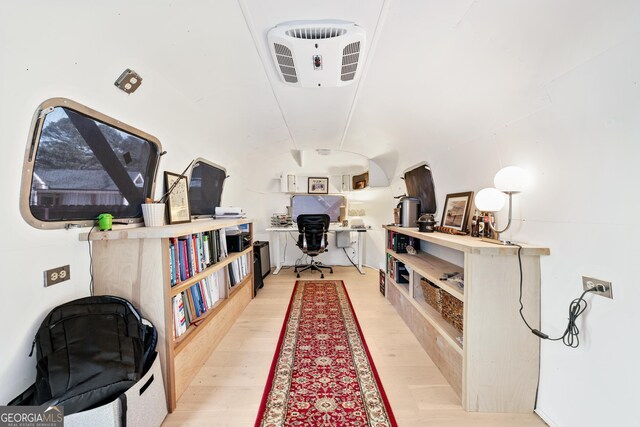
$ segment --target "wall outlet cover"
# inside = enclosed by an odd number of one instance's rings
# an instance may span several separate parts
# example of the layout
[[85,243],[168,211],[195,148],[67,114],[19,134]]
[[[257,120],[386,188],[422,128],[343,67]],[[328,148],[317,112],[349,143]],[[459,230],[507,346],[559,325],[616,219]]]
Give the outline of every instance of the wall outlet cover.
[[56,284],[70,279],[70,265],[66,265],[64,266],[44,271],[44,286],[46,287],[51,286]]

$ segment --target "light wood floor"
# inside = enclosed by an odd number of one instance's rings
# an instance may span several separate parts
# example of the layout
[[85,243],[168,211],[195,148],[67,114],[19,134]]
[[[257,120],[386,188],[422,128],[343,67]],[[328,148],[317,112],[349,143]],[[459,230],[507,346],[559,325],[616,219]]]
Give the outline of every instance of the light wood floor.
[[[379,292],[377,270],[365,269],[366,275],[360,275],[353,267],[337,267],[332,275],[326,273],[325,278],[344,280],[362,330],[399,426],[448,426],[457,427],[480,426],[486,427],[507,426],[545,426],[544,422],[535,414],[482,414],[463,411],[456,395],[394,309]],[[278,276],[268,275],[265,286],[251,302],[195,378],[178,402],[176,410],[166,418],[163,426],[253,426],[259,406],[286,310],[296,278],[291,269],[282,270]],[[318,279],[320,274],[305,272],[300,279]]]

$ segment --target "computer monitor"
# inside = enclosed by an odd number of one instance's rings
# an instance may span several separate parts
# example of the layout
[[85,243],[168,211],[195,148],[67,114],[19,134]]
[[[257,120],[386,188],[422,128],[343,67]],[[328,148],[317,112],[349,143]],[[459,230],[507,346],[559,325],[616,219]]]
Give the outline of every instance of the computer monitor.
[[298,214],[328,214],[331,222],[340,222],[340,207],[345,205],[346,202],[344,196],[336,195],[295,195],[291,197],[292,219],[295,224]]
[[192,218],[214,217],[215,213],[215,208],[220,206],[224,183],[227,176],[226,170],[220,166],[201,158],[197,158],[194,162],[191,173],[189,185],[189,202]]

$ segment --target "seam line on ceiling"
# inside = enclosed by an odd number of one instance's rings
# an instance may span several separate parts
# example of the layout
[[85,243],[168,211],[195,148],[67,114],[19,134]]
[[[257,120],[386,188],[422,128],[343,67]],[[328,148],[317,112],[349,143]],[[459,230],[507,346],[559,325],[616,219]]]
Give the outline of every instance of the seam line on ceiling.
[[274,87],[274,79],[270,78],[269,74],[267,62],[261,52],[256,35],[253,30],[253,26],[249,16],[248,7],[243,0],[238,0],[239,5],[248,30],[251,35],[256,51],[261,61],[265,75],[269,83],[273,95],[275,99],[282,118],[284,122],[294,147],[294,149],[298,150],[298,146],[285,115],[283,108]]
[[361,90],[362,83],[365,79],[379,40],[381,29],[386,18],[391,0],[384,0],[384,1],[379,14],[371,43],[368,50],[362,72],[359,78],[358,78],[356,90],[351,104],[348,115],[339,145],[339,149],[343,148],[345,141],[352,119]]

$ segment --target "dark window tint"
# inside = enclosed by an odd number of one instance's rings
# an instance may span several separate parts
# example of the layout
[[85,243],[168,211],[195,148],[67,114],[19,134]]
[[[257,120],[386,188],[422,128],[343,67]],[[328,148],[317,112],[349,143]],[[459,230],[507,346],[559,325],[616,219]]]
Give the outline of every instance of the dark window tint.
[[141,216],[141,203],[152,194],[159,145],[129,131],[110,123],[66,106],[58,106],[44,110],[39,119],[41,125],[34,128],[40,129],[34,153],[30,154],[33,166],[29,198],[29,211],[37,221],[50,222],[63,222],[89,220],[96,218],[100,213],[109,213],[120,219],[136,218]]
[[225,169],[203,159],[196,159],[191,174],[189,185],[189,200],[191,215],[195,217],[204,216],[211,216],[215,215],[215,208],[220,206],[226,173]]
[[434,214],[436,211],[436,203],[434,182],[430,168],[427,164],[423,164],[409,171],[405,172],[404,179],[407,190],[407,196],[416,197],[421,201],[421,213],[427,213]]

